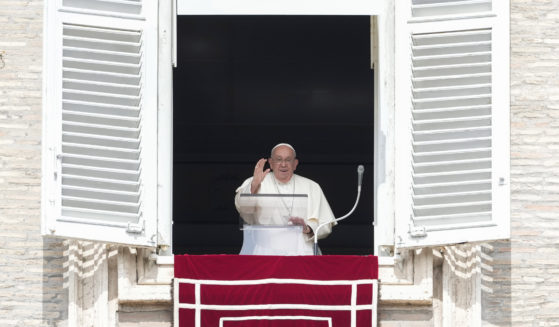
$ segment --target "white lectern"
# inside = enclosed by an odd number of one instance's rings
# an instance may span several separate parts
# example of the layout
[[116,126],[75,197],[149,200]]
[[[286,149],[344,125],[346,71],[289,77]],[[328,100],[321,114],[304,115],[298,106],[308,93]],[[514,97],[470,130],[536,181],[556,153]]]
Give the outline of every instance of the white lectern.
[[307,240],[302,232],[303,226],[291,224],[290,218],[294,217],[307,218],[307,205],[308,199],[306,194],[240,194],[239,205],[240,227],[243,232],[243,245],[240,254],[257,255],[313,255],[313,243]]

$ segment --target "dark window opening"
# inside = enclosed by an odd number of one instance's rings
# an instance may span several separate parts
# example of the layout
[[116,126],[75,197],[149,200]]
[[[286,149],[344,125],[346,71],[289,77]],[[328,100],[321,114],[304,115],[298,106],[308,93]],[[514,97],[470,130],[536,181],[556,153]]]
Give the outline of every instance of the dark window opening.
[[295,147],[300,162],[296,173],[314,180],[320,184],[336,217],[344,215],[354,204],[357,188],[357,164],[363,164],[366,168],[360,204],[354,214],[335,227],[331,235],[319,243],[324,254],[371,254],[373,249],[373,72],[370,67],[370,18],[366,16],[178,16],[178,66],[174,71],[174,138],[173,245],[175,254],[238,253],[243,242],[234,203],[234,190],[250,175],[258,158],[268,158],[271,146],[286,141]]

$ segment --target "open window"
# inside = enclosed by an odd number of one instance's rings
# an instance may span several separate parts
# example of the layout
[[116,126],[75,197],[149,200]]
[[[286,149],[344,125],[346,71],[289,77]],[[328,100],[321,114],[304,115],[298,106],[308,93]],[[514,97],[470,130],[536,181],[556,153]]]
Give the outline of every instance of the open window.
[[[356,164],[367,164],[365,187],[375,171],[375,188],[364,191],[358,215],[340,225],[322,245],[340,254],[355,250],[336,246],[337,238],[353,235],[350,240],[371,246],[372,198],[376,198],[376,221],[385,236],[381,244],[403,247],[419,247],[507,238],[509,234],[509,91],[508,1],[446,1],[440,0],[313,2],[286,2],[281,10],[259,1],[224,1],[213,2],[189,0],[178,1],[189,16],[181,16],[179,26],[186,28],[178,38],[179,60],[174,83],[175,152],[174,195],[162,180],[171,170],[163,168],[173,140],[162,137],[161,115],[173,116],[162,108],[170,88],[161,88],[161,78],[171,80],[173,73],[164,74],[160,56],[171,48],[169,31],[158,30],[158,22],[170,22],[174,17],[158,18],[157,1],[45,1],[45,65],[43,133],[42,233],[48,235],[150,247],[157,246],[161,233],[157,224],[172,218],[161,213],[173,197],[175,228],[173,238],[188,252],[234,252],[241,242],[233,206],[233,189],[248,176],[255,158],[267,157],[271,144],[287,140],[296,146],[302,161],[298,172],[318,181],[323,186],[337,216],[352,206]],[[204,250],[194,248],[197,238],[216,239],[214,245],[201,243]],[[362,76],[348,71],[356,62],[364,68]],[[332,55],[347,49],[340,64],[330,60]],[[365,46],[358,49],[351,42],[357,33]],[[189,29],[187,24],[208,24],[206,29]],[[370,34],[371,15],[380,22]],[[269,44],[284,41],[274,54]],[[313,46],[321,49],[318,54],[302,51]],[[199,106],[203,97],[217,106]],[[370,53],[374,53],[375,70],[370,70]],[[268,93],[276,87],[290,95]],[[277,32],[280,24],[291,36]],[[191,226],[180,226],[187,215]],[[295,14],[317,14],[326,16],[288,16]],[[288,67],[286,61],[292,60],[300,66]],[[298,24],[307,25],[295,31],[289,29]],[[212,11],[220,16],[202,18]],[[258,45],[250,35],[260,35]],[[254,114],[263,114],[261,121],[254,119]],[[313,79],[320,88],[310,88]],[[369,36],[378,37],[371,46]],[[279,120],[274,114],[286,112]]]
[[361,163],[366,169],[360,204],[353,216],[339,224],[328,238],[320,241],[323,253],[372,253],[374,104],[374,73],[371,67],[370,48],[370,16],[244,16],[180,15],[177,24],[178,67],[174,70],[174,206],[174,253],[238,253],[243,242],[233,198],[235,190],[244,180],[252,175],[252,167],[259,158],[269,158],[272,145],[287,141],[295,146],[300,161],[296,173],[314,180],[320,184],[336,216],[342,216],[353,206],[357,189],[356,168]]

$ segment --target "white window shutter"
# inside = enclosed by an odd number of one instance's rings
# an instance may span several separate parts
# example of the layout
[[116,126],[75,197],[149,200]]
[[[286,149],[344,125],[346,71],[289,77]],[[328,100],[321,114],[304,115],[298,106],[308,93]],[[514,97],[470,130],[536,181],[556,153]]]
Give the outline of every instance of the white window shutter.
[[502,0],[405,0],[396,2],[396,182],[395,210],[396,246],[400,248],[423,247],[510,238],[509,130],[509,2]]
[[157,236],[157,1],[145,0],[65,0],[61,1],[46,1],[44,72],[45,76],[43,122],[43,208],[42,231],[45,235],[150,247],[156,246]]

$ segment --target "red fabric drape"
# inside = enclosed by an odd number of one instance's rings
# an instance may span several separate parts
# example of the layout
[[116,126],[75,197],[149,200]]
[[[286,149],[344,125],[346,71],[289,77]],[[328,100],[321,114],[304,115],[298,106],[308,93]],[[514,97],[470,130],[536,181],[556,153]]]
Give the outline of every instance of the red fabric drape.
[[175,278],[179,293],[178,306],[179,326],[206,327],[236,327],[331,326],[370,326],[376,313],[373,280],[378,279],[378,261],[376,256],[251,256],[229,255],[176,255],[175,260]]

